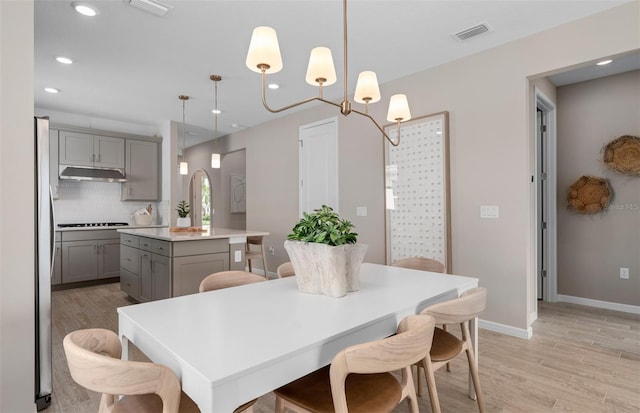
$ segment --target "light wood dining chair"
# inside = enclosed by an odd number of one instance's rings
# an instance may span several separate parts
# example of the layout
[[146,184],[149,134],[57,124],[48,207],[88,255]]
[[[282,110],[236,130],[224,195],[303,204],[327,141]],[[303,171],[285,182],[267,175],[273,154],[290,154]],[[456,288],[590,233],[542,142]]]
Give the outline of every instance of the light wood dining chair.
[[441,273],[445,273],[445,268],[444,264],[436,260],[420,257],[412,257],[398,260],[392,263],[392,266],[434,272]]
[[[411,413],[419,412],[411,368],[412,364],[424,358],[430,349],[435,325],[432,317],[418,315],[405,317],[398,326],[397,334],[384,339],[348,347],[337,354],[330,365],[301,378],[274,391],[276,398],[276,413],[284,413],[286,408],[298,412],[325,412],[350,413],[390,412],[406,398]],[[399,382],[391,372],[398,370],[402,372],[402,383]]]
[[259,282],[267,281],[267,279],[258,274],[244,271],[222,271],[220,272],[214,273],[207,276],[202,280],[199,286],[199,293],[232,287],[248,284]]
[[248,236],[247,241],[245,245],[245,257],[249,271],[252,272],[252,260],[261,260],[265,278],[268,278],[268,273],[266,255],[265,249],[263,244],[264,236]]
[[80,385],[90,390],[102,393],[98,413],[195,413],[200,411],[195,403],[182,392],[179,380],[173,372],[165,366],[149,362],[140,362],[121,360],[121,346],[119,338],[114,332],[104,329],[86,329],[74,331],[66,335],[63,341],[63,346],[72,378]]
[[418,394],[421,395],[421,371],[424,370],[432,407],[432,413],[440,413],[440,407],[435,380],[435,371],[462,353],[466,353],[468,363],[476,395],[477,402],[480,413],[485,413],[485,405],[484,396],[481,389],[474,351],[470,333],[469,322],[485,310],[487,293],[486,288],[478,287],[465,292],[458,298],[433,305],[421,311],[421,315],[429,315],[434,318],[436,324],[452,324],[459,323],[462,337],[460,338],[440,328],[435,328],[432,347],[430,351],[424,359],[417,364],[418,373],[417,377],[418,385]]
[[295,274],[292,263],[290,262],[286,262],[278,266],[277,270],[277,274],[278,278],[283,278],[293,276],[295,276]]

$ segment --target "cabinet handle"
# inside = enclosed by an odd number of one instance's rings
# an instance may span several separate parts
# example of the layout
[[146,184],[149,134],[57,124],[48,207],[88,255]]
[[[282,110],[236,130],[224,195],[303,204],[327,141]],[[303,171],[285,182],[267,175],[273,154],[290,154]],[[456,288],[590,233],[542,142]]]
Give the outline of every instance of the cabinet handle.
[[101,154],[98,154],[97,158],[97,162],[101,162]]

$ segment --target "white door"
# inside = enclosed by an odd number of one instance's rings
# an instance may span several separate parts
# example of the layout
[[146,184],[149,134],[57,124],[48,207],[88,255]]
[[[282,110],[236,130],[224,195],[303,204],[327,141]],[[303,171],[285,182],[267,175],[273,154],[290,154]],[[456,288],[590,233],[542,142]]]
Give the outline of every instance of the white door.
[[329,206],[338,212],[338,132],[337,117],[301,126],[299,134],[299,181],[300,187],[299,214],[312,211],[319,208],[323,205]]

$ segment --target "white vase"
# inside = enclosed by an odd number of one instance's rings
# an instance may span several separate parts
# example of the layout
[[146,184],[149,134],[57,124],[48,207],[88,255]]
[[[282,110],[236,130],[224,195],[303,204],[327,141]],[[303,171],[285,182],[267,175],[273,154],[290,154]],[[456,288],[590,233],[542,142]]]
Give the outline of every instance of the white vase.
[[176,222],[177,227],[190,227],[191,225],[191,221],[190,217],[178,217],[177,220],[177,224]]
[[338,246],[331,246],[324,244],[286,240],[284,245],[293,266],[299,291],[307,293],[322,294],[333,297],[344,297],[348,291],[357,291],[359,287],[359,270],[367,248],[365,244],[350,244]]

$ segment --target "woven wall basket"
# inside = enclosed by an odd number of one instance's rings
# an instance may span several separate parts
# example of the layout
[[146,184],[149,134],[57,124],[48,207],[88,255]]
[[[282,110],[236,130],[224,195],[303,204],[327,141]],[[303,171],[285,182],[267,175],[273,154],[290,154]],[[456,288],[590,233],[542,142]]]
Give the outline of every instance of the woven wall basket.
[[582,176],[569,188],[568,199],[568,208],[582,214],[591,214],[603,211],[608,205],[611,198],[611,191],[606,180],[601,178],[588,176]]
[[640,138],[635,136],[625,135],[614,140],[605,146],[604,151],[604,162],[607,167],[621,173],[636,176],[640,176]]

